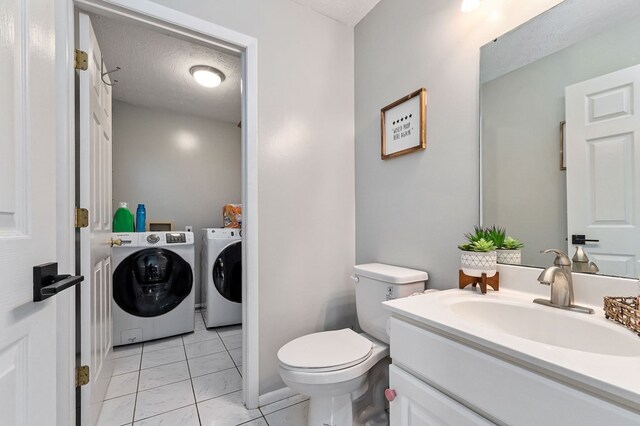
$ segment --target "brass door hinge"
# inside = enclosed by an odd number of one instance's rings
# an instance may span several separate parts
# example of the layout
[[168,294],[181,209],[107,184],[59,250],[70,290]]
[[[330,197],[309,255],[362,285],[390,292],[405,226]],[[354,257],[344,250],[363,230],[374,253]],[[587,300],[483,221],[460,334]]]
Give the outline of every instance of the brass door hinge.
[[89,213],[87,209],[81,208],[76,207],[75,212],[75,227],[78,228],[84,228],[88,227],[89,221]]
[[87,70],[88,68],[88,57],[87,53],[79,49],[74,49],[74,68],[77,70]]
[[77,367],[76,368],[76,387],[80,387],[85,385],[89,383],[90,379],[90,371],[89,366],[85,365]]

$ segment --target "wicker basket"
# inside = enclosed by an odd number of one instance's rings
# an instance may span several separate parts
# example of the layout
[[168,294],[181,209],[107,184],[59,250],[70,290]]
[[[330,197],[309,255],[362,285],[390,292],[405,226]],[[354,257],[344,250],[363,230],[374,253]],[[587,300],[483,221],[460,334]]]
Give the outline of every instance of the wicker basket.
[[640,336],[640,312],[638,304],[638,299],[635,297],[604,297],[604,305],[605,317],[621,324],[627,328],[635,332]]

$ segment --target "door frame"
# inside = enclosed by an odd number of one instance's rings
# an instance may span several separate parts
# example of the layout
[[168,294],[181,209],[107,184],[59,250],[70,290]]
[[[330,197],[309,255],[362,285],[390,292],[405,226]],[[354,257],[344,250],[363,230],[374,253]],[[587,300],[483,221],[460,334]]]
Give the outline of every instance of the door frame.
[[[57,11],[56,43],[67,49],[58,53],[60,61],[60,75],[57,82],[60,86],[58,104],[60,111],[57,118],[60,138],[59,151],[65,153],[65,159],[75,161],[75,141],[73,48],[75,36],[74,19],[75,8],[122,19],[154,28],[164,33],[233,52],[242,58],[242,187],[244,248],[242,253],[243,295],[242,317],[243,321],[243,401],[250,410],[259,406],[259,358],[258,281],[258,135],[257,131],[258,103],[257,39],[204,20],[146,0],[58,0]],[[70,169],[68,164],[58,164],[60,185],[75,195],[75,176],[72,161]],[[58,224],[73,224],[74,206],[67,201],[58,208]],[[73,227],[59,238],[67,241],[73,238],[74,232]],[[68,356],[75,360],[75,344],[74,349]]]
[[[76,267],[75,195],[75,121],[73,51],[74,45],[73,31],[74,27],[73,6],[71,2],[66,0],[55,1],[56,100],[56,246],[59,269],[73,274],[77,272]],[[76,356],[76,290],[69,290],[57,295],[57,318],[56,353],[57,381],[56,404],[58,408],[56,416],[56,425],[76,425],[76,395],[75,378]]]

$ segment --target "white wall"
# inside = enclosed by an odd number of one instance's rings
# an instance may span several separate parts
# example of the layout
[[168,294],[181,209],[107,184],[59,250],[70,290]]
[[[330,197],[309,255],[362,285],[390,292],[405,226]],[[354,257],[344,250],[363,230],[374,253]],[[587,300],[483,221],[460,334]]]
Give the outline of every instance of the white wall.
[[[457,286],[457,271],[459,267],[459,251],[456,247],[463,239],[463,234],[479,222],[479,146],[478,139],[479,47],[559,2],[555,0],[520,1],[510,0],[484,0],[477,11],[466,15],[460,12],[461,1],[443,0],[382,0],[355,28],[356,173],[356,259],[358,263],[376,261],[427,270],[431,276],[427,286],[434,288],[448,288]],[[385,161],[380,160],[380,108],[421,87],[427,88],[427,150]]]
[[258,110],[259,239],[260,394],[280,388],[283,384],[277,372],[277,350],[291,339],[311,332],[353,325],[355,317],[353,284],[349,278],[355,258],[354,189],[354,118],[353,29],[288,0],[240,0],[234,1],[154,0],[164,5],[246,34],[258,39]]
[[567,249],[567,211],[566,172],[559,169],[559,123],[565,119],[565,87],[592,78],[640,63],[640,19],[636,18],[628,22],[618,23],[611,29],[486,83],[482,87],[483,137],[483,219],[485,223],[506,226],[508,233],[524,242],[523,265],[545,266],[549,264],[549,255],[539,253],[548,248]]
[[113,207],[115,212],[121,201],[128,201],[131,212],[135,215],[137,203],[145,203],[147,222],[157,220],[175,220],[177,230],[184,230],[186,225],[193,225],[196,245],[195,281],[196,285],[196,303],[200,303],[200,259],[202,227],[222,227],[222,208],[225,204],[241,202],[241,134],[237,124],[215,121],[211,119],[137,106],[114,100],[113,107]]

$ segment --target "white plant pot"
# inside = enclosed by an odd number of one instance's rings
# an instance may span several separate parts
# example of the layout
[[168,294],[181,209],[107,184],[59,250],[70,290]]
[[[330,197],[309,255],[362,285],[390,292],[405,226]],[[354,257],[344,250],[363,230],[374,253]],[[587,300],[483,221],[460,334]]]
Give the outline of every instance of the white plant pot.
[[503,249],[505,250],[497,250],[497,263],[504,264],[521,265],[522,253],[521,249],[509,250]]
[[488,278],[495,275],[497,266],[497,255],[496,251],[484,252],[479,252],[463,251],[461,257],[461,268],[464,273],[469,276],[481,277],[484,272]]

